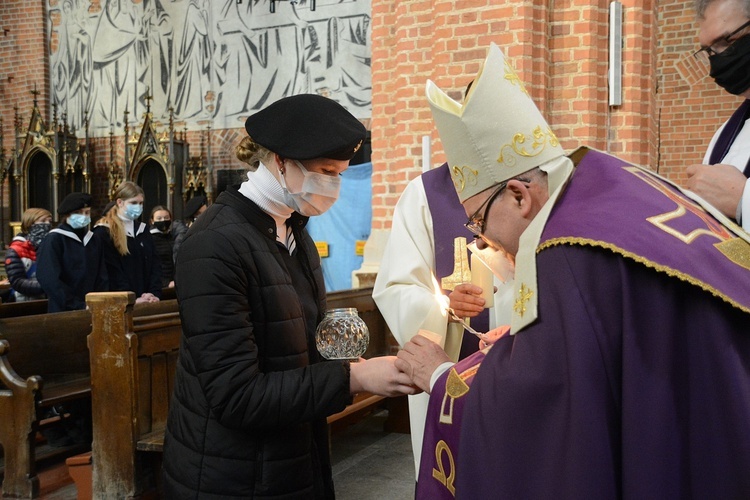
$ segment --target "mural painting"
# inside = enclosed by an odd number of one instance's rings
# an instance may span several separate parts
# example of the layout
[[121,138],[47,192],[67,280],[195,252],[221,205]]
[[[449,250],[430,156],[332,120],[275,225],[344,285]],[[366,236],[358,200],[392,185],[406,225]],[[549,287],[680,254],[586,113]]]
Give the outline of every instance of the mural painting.
[[214,129],[240,127],[247,116],[282,97],[300,93],[319,93],[338,101],[359,118],[369,118],[371,114],[370,30],[370,0],[318,0],[276,1],[272,13],[271,0],[142,0],[48,0],[52,101],[75,129],[80,129],[88,115],[90,136],[103,136],[124,124],[126,114],[136,122],[146,110],[147,96],[152,96],[151,110],[156,121],[167,121],[170,107],[189,130],[197,130],[208,121]]

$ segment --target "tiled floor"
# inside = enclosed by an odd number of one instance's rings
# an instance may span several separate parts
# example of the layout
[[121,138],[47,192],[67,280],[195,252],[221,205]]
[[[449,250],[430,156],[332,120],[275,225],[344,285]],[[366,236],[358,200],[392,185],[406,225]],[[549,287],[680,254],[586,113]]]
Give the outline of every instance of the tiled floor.
[[410,434],[383,433],[383,423],[386,416],[384,411],[364,419],[334,437],[332,444],[333,476],[337,499],[342,500],[405,500],[414,498],[414,468]]

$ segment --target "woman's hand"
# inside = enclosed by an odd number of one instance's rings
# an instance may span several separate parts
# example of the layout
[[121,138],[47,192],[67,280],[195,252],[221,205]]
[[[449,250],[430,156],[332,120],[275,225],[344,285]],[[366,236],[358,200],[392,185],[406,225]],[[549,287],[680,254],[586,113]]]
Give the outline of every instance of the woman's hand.
[[147,292],[146,292],[136,299],[135,303],[149,303],[158,302],[161,300],[160,299],[151,293]]
[[393,397],[406,394],[411,395],[421,391],[413,386],[408,375],[398,370],[395,365],[396,356],[383,356],[367,359],[360,358],[358,362],[350,363],[350,392],[355,393],[365,391],[382,396]]

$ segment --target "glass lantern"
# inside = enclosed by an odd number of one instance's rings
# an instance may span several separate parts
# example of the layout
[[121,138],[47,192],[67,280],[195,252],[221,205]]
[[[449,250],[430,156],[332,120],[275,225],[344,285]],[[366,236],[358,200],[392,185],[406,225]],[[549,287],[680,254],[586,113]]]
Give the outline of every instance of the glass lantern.
[[356,308],[338,308],[327,311],[324,318],[318,326],[316,332],[316,346],[321,355],[327,359],[357,359],[365,353],[369,343],[369,331],[366,324],[359,316]]

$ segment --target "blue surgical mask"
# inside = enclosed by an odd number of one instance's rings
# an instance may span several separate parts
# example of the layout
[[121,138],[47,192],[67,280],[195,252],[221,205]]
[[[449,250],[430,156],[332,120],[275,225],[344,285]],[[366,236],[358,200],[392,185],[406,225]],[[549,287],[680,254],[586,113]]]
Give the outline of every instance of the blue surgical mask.
[[139,204],[126,204],[125,209],[124,216],[131,220],[134,220],[141,216],[143,209],[143,205]]
[[90,216],[81,214],[77,214],[73,213],[68,217],[67,221],[70,226],[75,229],[80,229],[85,227],[89,225],[91,221]]

